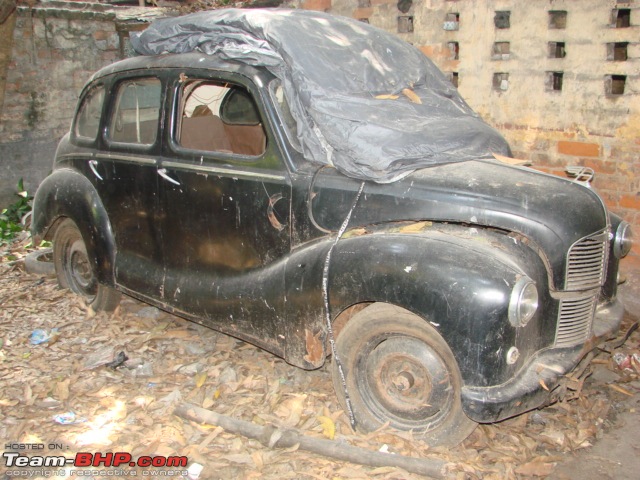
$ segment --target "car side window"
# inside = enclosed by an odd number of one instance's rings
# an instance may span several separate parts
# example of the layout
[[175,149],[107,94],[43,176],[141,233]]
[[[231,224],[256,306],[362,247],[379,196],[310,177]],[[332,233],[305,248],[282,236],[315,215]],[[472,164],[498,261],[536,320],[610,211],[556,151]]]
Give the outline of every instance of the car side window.
[[196,80],[183,83],[181,89],[178,128],[176,134],[177,143],[184,148],[203,151],[229,153],[247,156],[259,156],[265,152],[267,139],[257,107],[250,93],[243,87],[234,84],[211,81]]
[[105,88],[102,84],[94,87],[86,94],[78,111],[75,123],[75,134],[79,137],[93,140],[97,137],[105,94]]
[[114,112],[110,123],[108,136],[113,141],[118,142],[148,145],[155,143],[158,127],[161,105],[161,81],[156,78],[138,78],[122,82],[117,89]]

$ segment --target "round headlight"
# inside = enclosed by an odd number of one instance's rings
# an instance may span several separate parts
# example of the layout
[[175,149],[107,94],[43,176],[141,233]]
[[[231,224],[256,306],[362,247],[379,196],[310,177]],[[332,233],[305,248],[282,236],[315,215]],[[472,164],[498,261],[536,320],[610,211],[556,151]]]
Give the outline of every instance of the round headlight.
[[516,327],[524,327],[537,311],[539,299],[537,289],[534,282],[529,277],[523,277],[516,282],[510,297],[508,316],[510,323]]
[[613,247],[613,252],[616,258],[621,258],[627,255],[631,249],[633,244],[633,237],[632,232],[630,226],[627,222],[623,221],[619,225],[615,233]]

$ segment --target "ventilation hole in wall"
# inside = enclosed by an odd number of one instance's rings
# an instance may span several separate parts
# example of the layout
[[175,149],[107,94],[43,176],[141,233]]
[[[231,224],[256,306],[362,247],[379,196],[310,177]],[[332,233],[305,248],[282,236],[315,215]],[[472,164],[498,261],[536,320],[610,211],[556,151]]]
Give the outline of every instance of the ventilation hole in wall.
[[369,24],[370,22],[369,23],[369,18],[359,18],[358,20],[363,23]]
[[450,52],[449,60],[459,60],[459,42],[448,42],[447,45],[448,48]]
[[358,7],[361,8],[370,8],[371,6],[371,0],[358,0]]
[[612,9],[612,25],[616,28],[627,28],[631,26],[631,9],[626,8],[624,9]]
[[449,72],[446,74],[450,82],[457,88],[458,88],[459,84],[459,73],[457,72]]
[[398,16],[398,33],[410,33],[414,31],[414,23],[413,25],[414,17],[412,16]]
[[548,42],[548,46],[549,58],[564,58],[566,55],[565,42]]
[[565,29],[567,21],[567,11],[549,11],[549,29]]
[[612,96],[619,95],[623,95],[625,90],[626,75],[606,75],[605,78],[605,93]]
[[413,0],[399,0],[397,4],[397,7],[399,11],[403,13],[407,13],[411,8],[413,3]]
[[443,30],[454,31],[459,29],[460,13],[447,13],[443,26]]
[[546,91],[561,91],[563,86],[563,72],[546,72],[545,87]]
[[503,72],[493,73],[493,89],[497,91],[504,91],[508,90],[509,84],[509,74]]
[[499,29],[506,29],[510,28],[510,11],[495,11],[494,21],[495,27]]
[[510,42],[494,42],[492,50],[492,60],[505,60],[509,59],[510,55]]
[[616,42],[614,43],[607,43],[607,60],[612,61],[626,61],[628,58],[628,53],[627,53],[629,42]]

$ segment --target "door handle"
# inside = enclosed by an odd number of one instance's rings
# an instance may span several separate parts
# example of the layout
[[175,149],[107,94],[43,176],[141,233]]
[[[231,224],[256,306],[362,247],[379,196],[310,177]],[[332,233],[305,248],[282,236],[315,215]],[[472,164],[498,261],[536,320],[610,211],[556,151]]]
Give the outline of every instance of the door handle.
[[166,169],[164,168],[160,168],[162,169],[158,169],[158,173],[161,177],[170,182],[176,185],[180,185],[180,182],[172,178],[168,175]]
[[93,173],[99,180],[103,180],[103,177],[98,173],[97,168],[96,168],[99,162],[96,160],[89,160],[89,162],[88,163],[90,168]]

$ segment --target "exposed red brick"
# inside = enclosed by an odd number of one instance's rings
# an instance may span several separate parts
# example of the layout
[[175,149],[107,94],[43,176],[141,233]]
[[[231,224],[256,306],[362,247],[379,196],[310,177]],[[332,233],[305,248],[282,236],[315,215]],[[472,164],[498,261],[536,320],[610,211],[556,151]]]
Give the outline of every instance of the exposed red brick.
[[579,142],[567,141],[558,141],[557,148],[559,153],[573,156],[588,157],[596,157],[600,156],[600,145],[592,143]]
[[580,160],[579,164],[586,167],[592,168],[596,173],[614,174],[617,170],[615,162],[608,161],[604,161],[600,159],[594,158],[589,158]]
[[616,174],[616,175],[601,174],[597,172],[593,182],[594,187],[599,191],[622,192],[628,192],[632,190],[632,179],[625,175]]
[[448,48],[446,54],[440,56],[443,57],[447,57],[440,62],[441,68],[442,70],[447,71],[457,71],[459,68],[460,61],[458,60],[451,60],[448,58],[450,54],[449,55]]
[[426,57],[432,58],[434,54],[434,47],[430,45],[426,45],[428,46],[420,46],[419,48]]
[[620,197],[619,202],[620,207],[635,210],[640,210],[640,192],[634,195],[632,194],[625,194]]
[[98,30],[93,33],[93,38],[96,40],[107,40],[112,34],[113,33],[102,30]]
[[549,167],[541,165],[535,164],[531,166],[536,170],[546,173],[551,174],[557,174],[555,170]]
[[353,11],[352,17],[356,19],[363,19],[368,18],[372,17],[374,12],[373,8],[358,8]]
[[304,9],[309,10],[326,11],[331,8],[332,3],[331,0],[304,0],[302,7]]

